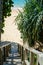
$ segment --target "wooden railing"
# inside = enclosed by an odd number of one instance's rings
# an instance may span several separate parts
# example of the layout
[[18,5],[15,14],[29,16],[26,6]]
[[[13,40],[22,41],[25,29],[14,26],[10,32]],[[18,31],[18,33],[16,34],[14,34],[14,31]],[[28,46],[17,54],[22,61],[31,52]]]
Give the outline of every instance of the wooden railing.
[[[35,54],[37,57],[36,61],[36,65],[43,65],[43,52],[41,52],[35,49],[30,47],[26,44],[24,44],[24,46],[20,46],[19,44],[20,47],[19,47],[20,52],[22,52],[21,57],[24,59],[22,61],[26,63],[23,65],[27,64],[26,65],[28,64],[29,65],[35,65],[34,59],[35,61],[34,56]],[[26,48],[30,53],[30,61],[28,63],[27,57]],[[20,49],[21,47],[22,47],[22,49]]]

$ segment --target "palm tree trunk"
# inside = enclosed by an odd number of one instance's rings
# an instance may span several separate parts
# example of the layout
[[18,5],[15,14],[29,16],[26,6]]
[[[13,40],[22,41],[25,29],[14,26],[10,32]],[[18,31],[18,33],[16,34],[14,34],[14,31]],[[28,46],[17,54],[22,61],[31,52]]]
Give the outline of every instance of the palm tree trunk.
[[[3,10],[2,12],[3,8],[3,0],[0,0],[0,24],[2,21],[2,17],[3,15],[2,16]],[[1,40],[1,24],[0,26],[0,42]]]
[[[0,24],[2,21],[2,14],[3,2],[2,4],[3,0],[0,0]],[[2,52],[1,47],[0,49],[0,65],[4,65],[3,64]],[[0,26],[0,43],[1,41],[1,24]]]
[[0,32],[0,43],[1,41],[1,30]]

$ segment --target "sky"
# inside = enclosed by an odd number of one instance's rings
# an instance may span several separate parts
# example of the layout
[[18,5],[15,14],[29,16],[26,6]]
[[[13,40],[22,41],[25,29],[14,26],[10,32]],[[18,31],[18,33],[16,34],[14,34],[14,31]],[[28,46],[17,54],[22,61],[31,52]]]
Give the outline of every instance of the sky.
[[25,0],[13,0],[15,8],[16,7],[23,7],[25,2]]

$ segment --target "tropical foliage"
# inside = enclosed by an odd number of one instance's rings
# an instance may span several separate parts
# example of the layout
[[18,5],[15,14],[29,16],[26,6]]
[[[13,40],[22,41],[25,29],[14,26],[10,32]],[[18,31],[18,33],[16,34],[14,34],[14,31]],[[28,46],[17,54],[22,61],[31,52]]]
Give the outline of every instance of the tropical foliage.
[[36,40],[40,40],[40,36],[39,35],[41,31],[42,29],[43,31],[43,25],[42,27],[43,19],[43,1],[42,3],[43,0],[25,0],[25,5],[23,9],[23,12],[19,11],[20,12],[16,19],[18,27],[18,29],[19,29],[21,33],[21,39],[22,37],[23,41],[27,41],[28,42],[30,46],[34,46]]
[[[3,31],[4,23],[4,18],[11,15],[11,8],[13,5],[13,1],[11,0],[1,0],[3,1],[2,4],[2,8],[3,6],[2,11],[2,22],[0,22],[0,30],[3,34],[4,30]],[[1,7],[1,6],[0,5],[0,7]]]

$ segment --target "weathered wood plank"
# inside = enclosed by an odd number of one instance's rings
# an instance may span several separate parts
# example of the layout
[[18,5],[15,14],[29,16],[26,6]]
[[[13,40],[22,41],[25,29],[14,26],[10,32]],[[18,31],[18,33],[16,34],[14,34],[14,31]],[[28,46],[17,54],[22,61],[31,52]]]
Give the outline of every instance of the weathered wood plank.
[[0,48],[6,47],[7,46],[13,43],[9,42],[0,42]]

